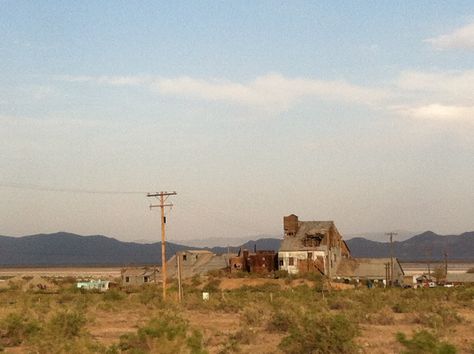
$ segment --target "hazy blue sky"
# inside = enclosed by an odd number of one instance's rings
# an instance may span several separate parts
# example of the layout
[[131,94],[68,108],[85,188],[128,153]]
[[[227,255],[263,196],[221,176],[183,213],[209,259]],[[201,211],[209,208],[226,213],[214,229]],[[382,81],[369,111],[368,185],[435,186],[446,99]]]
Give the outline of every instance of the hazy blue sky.
[[[470,1],[326,1],[186,1],[0,1],[0,235],[20,235],[63,230],[84,234],[105,234],[124,240],[159,238],[159,210],[149,211],[145,191],[177,190],[169,220],[169,240],[281,233],[283,216],[294,212],[304,220],[334,220],[343,234],[398,229],[456,233],[474,229],[474,3]],[[82,193],[78,191],[110,191],[139,193]]]

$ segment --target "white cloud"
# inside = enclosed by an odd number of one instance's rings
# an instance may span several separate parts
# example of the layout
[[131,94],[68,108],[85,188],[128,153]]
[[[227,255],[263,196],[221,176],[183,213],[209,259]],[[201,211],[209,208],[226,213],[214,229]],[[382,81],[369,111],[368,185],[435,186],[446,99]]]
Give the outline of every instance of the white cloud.
[[264,109],[272,113],[284,111],[306,99],[331,101],[339,103],[362,104],[383,111],[389,111],[418,120],[458,121],[473,121],[472,116],[474,104],[474,70],[455,72],[437,72],[403,71],[392,85],[381,85],[377,87],[366,87],[352,84],[342,80],[336,81],[286,77],[280,74],[270,74],[259,76],[248,82],[238,82],[220,79],[201,79],[185,76],[174,78],[166,78],[146,76],[94,76],[63,77],[62,80],[73,82],[88,82],[101,85],[120,86],[139,86],[147,88],[162,96],[173,96],[189,99],[228,103]]
[[427,120],[450,121],[465,121],[474,122],[474,106],[458,106],[438,104],[432,104],[409,108],[401,109],[400,112],[407,114],[412,117],[418,119]]
[[440,50],[451,49],[474,49],[474,22],[458,29],[448,34],[441,35],[437,37],[426,39],[425,42],[432,43],[433,47]]
[[402,72],[396,84],[401,94],[411,99],[414,99],[419,101],[435,103],[436,102],[442,102],[447,105],[466,106],[474,105],[474,70],[457,72],[426,72],[410,71]]
[[70,82],[92,82],[100,84],[127,86],[134,86],[139,85],[148,87],[161,95],[165,95],[210,101],[221,101],[250,106],[254,106],[272,111],[279,111],[288,109],[302,99],[307,98],[372,105],[386,98],[388,93],[383,90],[365,87],[352,84],[342,80],[332,81],[298,78],[288,78],[278,74],[269,74],[257,77],[254,81],[245,83],[235,82],[226,80],[212,79],[205,80],[184,76],[176,78],[155,78],[143,76],[103,76],[97,77],[83,76],[75,77],[67,76],[59,79]]

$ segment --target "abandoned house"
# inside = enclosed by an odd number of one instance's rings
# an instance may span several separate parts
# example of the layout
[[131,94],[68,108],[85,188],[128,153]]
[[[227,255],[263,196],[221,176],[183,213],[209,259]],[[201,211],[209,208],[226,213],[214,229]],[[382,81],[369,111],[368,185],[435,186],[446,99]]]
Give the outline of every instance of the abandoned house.
[[138,286],[149,283],[155,283],[161,279],[159,275],[159,271],[155,268],[147,267],[140,268],[128,268],[122,269],[121,273],[122,285],[129,286]]
[[279,269],[286,270],[291,274],[307,272],[318,272],[324,275],[331,276],[335,275],[339,262],[344,258],[350,258],[350,251],[336,227],[333,221],[299,221],[296,215],[292,214],[283,218],[284,234],[284,238],[281,244],[278,254],[278,265]]
[[278,259],[277,253],[274,251],[260,250],[255,250],[254,253],[251,253],[247,250],[243,250],[241,253],[240,250],[238,255],[230,258],[230,269],[231,273],[233,273],[241,271],[255,273],[265,273],[274,271],[278,269],[277,261]]
[[181,263],[181,274],[183,278],[189,278],[195,275],[205,274],[210,271],[215,270],[224,269],[228,267],[228,263],[229,255],[218,255],[206,250],[185,250],[177,253],[167,261],[168,271],[168,277],[176,277],[178,269],[177,265],[178,257]]

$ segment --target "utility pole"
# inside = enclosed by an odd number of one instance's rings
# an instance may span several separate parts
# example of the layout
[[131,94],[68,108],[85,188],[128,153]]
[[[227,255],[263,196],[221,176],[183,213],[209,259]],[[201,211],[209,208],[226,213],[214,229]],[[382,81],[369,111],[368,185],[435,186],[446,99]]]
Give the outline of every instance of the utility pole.
[[178,301],[181,302],[183,298],[182,283],[182,263],[181,265],[182,259],[182,254],[181,252],[177,252],[176,257],[177,263],[177,267],[178,287]]
[[160,207],[161,211],[161,233],[162,239],[161,243],[162,253],[162,273],[163,295],[163,300],[167,299],[166,298],[166,284],[167,280],[166,261],[166,238],[165,231],[166,219],[164,211],[165,207],[171,207],[174,205],[170,203],[165,204],[169,196],[178,194],[175,191],[171,192],[164,192],[148,193],[146,197],[154,197],[159,198],[159,204],[155,205],[151,204],[150,209],[156,207]]
[[393,240],[393,236],[395,236],[398,234],[395,232],[390,232],[386,233],[390,238],[390,286],[393,287],[394,281],[394,263]]
[[447,277],[448,271],[448,254],[446,250],[444,253],[444,261],[445,265],[444,263],[445,269],[445,278]]

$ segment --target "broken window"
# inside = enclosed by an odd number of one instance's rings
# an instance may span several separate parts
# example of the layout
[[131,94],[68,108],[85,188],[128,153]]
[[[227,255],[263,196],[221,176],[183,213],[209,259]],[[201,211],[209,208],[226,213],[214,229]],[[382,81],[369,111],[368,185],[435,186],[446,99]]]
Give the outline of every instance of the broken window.
[[125,276],[125,281],[126,283],[130,282],[130,278],[127,276],[126,278]]
[[289,265],[292,266],[294,265],[294,257],[289,257]]
[[311,256],[313,256],[312,252],[308,252],[307,254],[307,258],[310,259],[314,258]]
[[280,267],[284,266],[284,262],[283,259],[280,259],[279,261],[279,265]]
[[186,261],[187,259],[187,255],[185,254],[183,254],[183,261]]
[[147,276],[144,277],[144,281],[146,284],[149,280],[149,277]]
[[304,239],[303,242],[305,247],[319,247],[325,235],[320,233],[317,233],[313,234],[306,234]]

